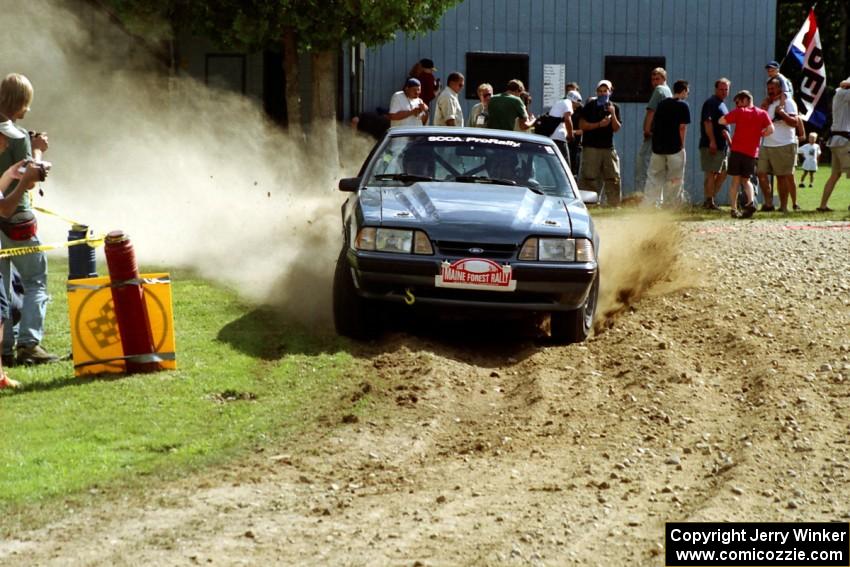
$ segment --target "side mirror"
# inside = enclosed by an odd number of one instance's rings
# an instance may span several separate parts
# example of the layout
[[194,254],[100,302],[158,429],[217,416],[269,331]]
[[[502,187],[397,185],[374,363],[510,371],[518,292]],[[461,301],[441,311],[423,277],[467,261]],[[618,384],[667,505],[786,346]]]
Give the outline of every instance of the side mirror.
[[599,200],[599,196],[596,192],[583,190],[579,190],[580,196],[584,204],[597,204]]
[[339,180],[338,188],[340,191],[349,192],[355,192],[359,189],[361,178],[359,177],[355,177],[351,178],[343,178]]

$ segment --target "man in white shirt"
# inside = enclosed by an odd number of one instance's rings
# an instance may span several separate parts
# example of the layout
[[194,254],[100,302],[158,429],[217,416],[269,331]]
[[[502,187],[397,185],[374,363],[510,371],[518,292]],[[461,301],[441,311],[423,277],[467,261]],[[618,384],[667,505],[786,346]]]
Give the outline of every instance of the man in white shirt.
[[792,97],[783,97],[782,84],[778,78],[771,78],[767,84],[768,96],[765,109],[774,124],[774,132],[763,139],[757,167],[760,188],[764,195],[765,201],[761,211],[773,211],[773,194],[767,175],[776,175],[780,201],[780,212],[787,212],[788,197],[793,193],[792,202],[796,202],[796,187],[794,176],[797,148],[796,128],[797,122],[797,107]]
[[419,80],[414,78],[408,78],[405,83],[403,90],[394,93],[391,99],[388,116],[391,122],[391,127],[410,126],[422,126],[426,124],[428,119],[428,106],[420,99],[421,88],[421,84]]
[[832,103],[832,125],[827,146],[831,151],[831,174],[824,187],[820,205],[816,210],[820,212],[830,212],[831,210],[828,206],[829,199],[837,182],[843,173],[850,179],[850,77],[841,82],[834,95]]
[[566,97],[556,102],[547,113],[553,117],[561,118],[562,121],[555,130],[550,137],[553,140],[565,159],[572,169],[570,157],[570,153],[567,147],[567,142],[574,139],[573,131],[572,116],[574,110],[573,101]]
[[447,78],[447,88],[442,90],[437,98],[434,120],[434,126],[451,126],[464,127],[463,111],[458,99],[458,93],[463,89],[465,80],[463,75],[458,72],[451,72]]

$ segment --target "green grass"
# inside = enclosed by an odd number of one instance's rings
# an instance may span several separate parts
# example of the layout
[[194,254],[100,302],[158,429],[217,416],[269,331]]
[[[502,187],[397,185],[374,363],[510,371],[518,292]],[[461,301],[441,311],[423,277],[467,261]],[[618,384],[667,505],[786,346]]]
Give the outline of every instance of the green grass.
[[[272,310],[247,306],[230,291],[209,284],[188,273],[172,271],[178,370],[153,374],[75,379],[71,362],[8,370],[11,375],[25,385],[20,391],[0,391],[2,430],[0,441],[0,526],[19,509],[51,502],[96,486],[132,485],[144,476],[172,477],[231,458],[253,448],[272,443],[305,427],[328,401],[341,399],[327,394],[354,383],[352,356],[346,352],[342,340],[318,337],[288,323]],[[48,311],[46,347],[56,353],[68,352],[70,343],[65,286],[65,261],[51,261],[50,291],[53,299]]]

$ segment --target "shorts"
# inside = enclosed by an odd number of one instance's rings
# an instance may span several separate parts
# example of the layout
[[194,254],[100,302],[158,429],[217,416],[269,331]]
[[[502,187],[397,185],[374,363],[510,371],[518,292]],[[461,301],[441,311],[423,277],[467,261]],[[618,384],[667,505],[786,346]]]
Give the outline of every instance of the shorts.
[[700,158],[701,170],[705,173],[721,173],[727,171],[728,161],[728,149],[720,150],[716,151],[714,155],[710,153],[709,148],[705,147],[706,148],[700,148]]
[[844,145],[830,148],[832,157],[831,158],[831,167],[833,172],[839,171],[844,173],[850,179],[850,144],[846,144]]
[[732,176],[749,177],[755,173],[756,168],[757,158],[738,152],[732,151],[729,156],[727,173]]
[[759,174],[765,174],[781,176],[793,175],[796,163],[797,151],[797,145],[794,143],[782,146],[774,147],[761,146],[761,148],[757,166]]
[[584,146],[582,155],[581,172],[582,179],[593,179],[616,180],[620,180],[620,166],[618,154],[614,148],[597,148]]

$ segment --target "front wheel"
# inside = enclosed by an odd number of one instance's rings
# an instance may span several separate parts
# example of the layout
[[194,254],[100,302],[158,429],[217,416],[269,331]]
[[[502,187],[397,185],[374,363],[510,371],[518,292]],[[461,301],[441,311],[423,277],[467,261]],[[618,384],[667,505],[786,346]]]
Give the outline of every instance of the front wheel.
[[333,311],[334,323],[337,334],[358,340],[366,340],[376,337],[380,332],[380,328],[377,310],[374,303],[359,296],[356,291],[351,270],[346,255],[346,250],[344,247],[337,261],[334,278],[333,293]]
[[587,339],[592,329],[597,303],[599,287],[599,275],[598,273],[585,301],[578,309],[564,312],[552,312],[551,317],[551,339],[558,344],[567,344],[581,342]]

